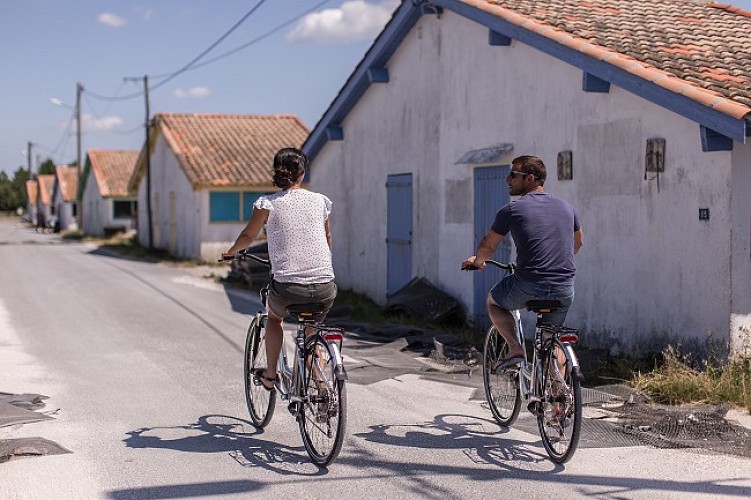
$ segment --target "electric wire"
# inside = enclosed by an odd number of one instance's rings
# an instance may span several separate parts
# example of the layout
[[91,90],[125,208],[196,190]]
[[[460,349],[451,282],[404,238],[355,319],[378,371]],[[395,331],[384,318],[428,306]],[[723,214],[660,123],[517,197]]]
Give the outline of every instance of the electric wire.
[[[274,28],[242,45],[228,51],[213,58],[192,66],[185,71],[198,69],[206,66],[212,63],[229,56],[259,42],[295,22],[299,20],[303,17],[318,9],[327,3],[331,2],[333,0],[324,0],[289,20],[282,23]],[[149,75],[154,78],[159,78],[170,75],[170,73],[165,73],[163,74]]]
[[[150,87],[150,89],[155,89],[160,87],[186,71],[220,43],[244,22],[262,5],[267,1],[265,0],[259,0],[258,3],[227,31],[206,49],[181,68],[171,73],[163,80]],[[141,96],[145,93],[143,91],[119,97],[113,96],[109,97],[99,95],[90,91],[84,91],[93,98],[106,101],[120,101],[127,100]]]

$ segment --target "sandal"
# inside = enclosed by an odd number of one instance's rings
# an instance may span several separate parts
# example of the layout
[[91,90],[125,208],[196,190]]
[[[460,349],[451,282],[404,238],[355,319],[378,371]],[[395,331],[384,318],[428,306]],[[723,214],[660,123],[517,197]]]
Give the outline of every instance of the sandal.
[[[265,375],[267,369],[263,368],[259,368],[254,371],[254,375],[260,384],[263,388],[270,392],[271,391],[275,390],[275,385],[278,380],[278,377],[269,377]],[[264,381],[272,383],[272,385],[269,387]]]
[[500,373],[513,366],[521,364],[524,360],[524,355],[514,355],[497,361],[492,368],[492,373],[496,374]]

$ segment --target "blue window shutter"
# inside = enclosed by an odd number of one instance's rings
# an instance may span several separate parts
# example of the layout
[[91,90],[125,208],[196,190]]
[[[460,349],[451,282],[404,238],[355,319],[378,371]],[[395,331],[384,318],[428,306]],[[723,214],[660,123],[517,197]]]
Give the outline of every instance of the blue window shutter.
[[252,215],[253,209],[253,203],[261,196],[268,193],[252,192],[243,192],[243,221],[248,221]]
[[210,210],[210,222],[235,222],[239,221],[240,215],[240,193],[236,192],[209,192]]

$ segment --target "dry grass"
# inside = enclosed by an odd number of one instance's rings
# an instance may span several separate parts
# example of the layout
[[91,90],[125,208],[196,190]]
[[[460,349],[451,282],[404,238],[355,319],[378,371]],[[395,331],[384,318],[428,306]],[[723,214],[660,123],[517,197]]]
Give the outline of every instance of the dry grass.
[[668,404],[705,403],[710,404],[729,403],[735,406],[742,407],[751,412],[751,358],[737,357],[726,363],[709,361],[698,367],[691,361],[689,356],[680,354],[676,348],[668,347],[663,353],[662,365],[647,373],[638,372],[634,374],[633,383],[636,388],[652,397],[656,402]]

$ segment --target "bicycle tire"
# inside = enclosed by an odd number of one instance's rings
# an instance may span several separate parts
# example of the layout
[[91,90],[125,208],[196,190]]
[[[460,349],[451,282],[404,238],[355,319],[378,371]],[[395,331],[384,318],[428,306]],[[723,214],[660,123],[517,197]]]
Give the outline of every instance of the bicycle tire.
[[513,424],[519,415],[521,404],[521,393],[518,379],[519,375],[518,369],[497,374],[492,374],[492,368],[498,360],[505,358],[508,352],[508,343],[495,327],[490,327],[486,336],[483,354],[483,382],[486,398],[492,414],[496,421],[502,426],[509,426]]
[[266,333],[265,327],[258,325],[258,317],[252,320],[247,333],[244,355],[244,387],[247,407],[253,424],[260,428],[267,426],[274,414],[276,398],[276,389],[268,390],[262,385],[255,374],[256,370],[267,368],[266,343],[265,339]]
[[[580,381],[573,371],[570,357],[568,352],[559,341],[554,339],[551,347],[546,352],[543,360],[542,405],[537,420],[542,441],[546,451],[553,462],[561,464],[566,462],[572,457],[578,446],[581,427],[582,412],[581,389]],[[565,373],[561,374],[555,358],[555,350],[552,346],[557,346],[566,356]]]
[[330,345],[318,334],[306,338],[305,352],[311,359],[306,375],[306,380],[301,380],[305,398],[298,419],[300,431],[305,448],[312,461],[320,466],[325,466],[337,459],[343,444],[347,422],[347,397],[345,381],[336,377],[333,354]]

